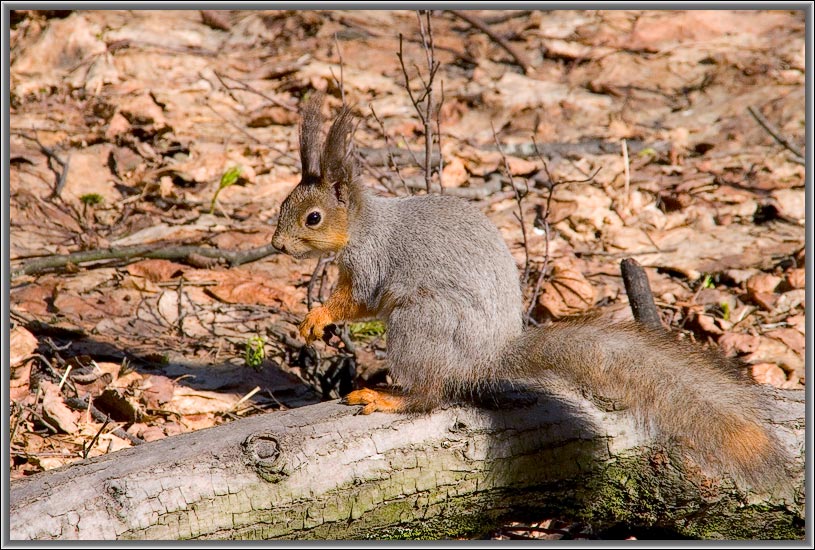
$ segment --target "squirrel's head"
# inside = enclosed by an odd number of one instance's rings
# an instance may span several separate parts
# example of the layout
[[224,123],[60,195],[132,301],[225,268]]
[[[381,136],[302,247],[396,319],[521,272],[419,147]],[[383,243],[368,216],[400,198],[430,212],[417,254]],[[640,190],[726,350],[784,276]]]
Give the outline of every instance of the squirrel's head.
[[344,106],[331,126],[324,142],[321,138],[323,118],[321,114],[322,96],[317,94],[304,105],[300,127],[300,153],[302,165],[302,179],[281,205],[277,228],[272,243],[275,248],[296,257],[308,257],[341,250],[349,240],[349,210],[360,190],[357,180],[357,167],[353,152],[352,135],[354,127],[351,108]]

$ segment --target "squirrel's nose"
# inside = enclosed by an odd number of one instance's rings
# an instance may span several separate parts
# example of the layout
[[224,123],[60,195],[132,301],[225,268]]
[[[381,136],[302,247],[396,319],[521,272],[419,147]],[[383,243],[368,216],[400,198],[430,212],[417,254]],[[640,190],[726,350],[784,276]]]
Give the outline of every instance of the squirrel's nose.
[[275,235],[272,240],[272,244],[274,248],[285,254],[287,252],[285,248],[285,245],[282,243],[280,237],[279,239],[277,235]]

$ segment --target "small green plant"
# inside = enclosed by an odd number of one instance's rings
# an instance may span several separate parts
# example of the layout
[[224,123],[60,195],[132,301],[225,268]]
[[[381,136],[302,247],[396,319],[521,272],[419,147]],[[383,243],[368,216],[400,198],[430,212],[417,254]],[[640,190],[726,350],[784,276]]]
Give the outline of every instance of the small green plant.
[[730,307],[728,302],[724,301],[720,303],[720,307],[722,311],[722,315],[724,320],[729,321],[730,315]]
[[104,201],[104,197],[97,193],[91,193],[80,196],[80,201],[87,207],[96,206],[100,204]]
[[237,182],[242,173],[242,167],[238,166],[233,166],[225,171],[221,178],[218,190],[215,193],[212,199],[209,213],[213,215],[218,195],[221,191]]
[[706,274],[702,282],[701,287],[702,288],[704,289],[709,288],[715,288],[715,284],[711,275],[710,274]]
[[256,370],[259,370],[265,358],[265,338],[256,334],[255,336],[249,337],[246,343],[244,356],[246,365]]
[[351,323],[349,326],[349,331],[351,336],[356,339],[363,338],[370,338],[380,336],[385,333],[385,326],[383,322],[379,321],[369,321],[367,322]]

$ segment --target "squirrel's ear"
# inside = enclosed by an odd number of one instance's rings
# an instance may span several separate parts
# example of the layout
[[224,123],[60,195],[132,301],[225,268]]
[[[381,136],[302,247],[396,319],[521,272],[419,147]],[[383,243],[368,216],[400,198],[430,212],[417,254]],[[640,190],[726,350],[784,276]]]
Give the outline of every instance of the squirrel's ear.
[[306,102],[302,109],[300,127],[300,152],[302,168],[302,182],[313,182],[319,180],[321,172],[320,168],[321,146],[321,131],[323,120],[321,109],[324,97],[321,92],[315,92]]
[[329,130],[320,161],[321,180],[326,184],[333,185],[338,198],[341,202],[346,202],[349,194],[349,187],[356,184],[357,167],[353,149],[353,142],[354,120],[351,107],[344,105]]

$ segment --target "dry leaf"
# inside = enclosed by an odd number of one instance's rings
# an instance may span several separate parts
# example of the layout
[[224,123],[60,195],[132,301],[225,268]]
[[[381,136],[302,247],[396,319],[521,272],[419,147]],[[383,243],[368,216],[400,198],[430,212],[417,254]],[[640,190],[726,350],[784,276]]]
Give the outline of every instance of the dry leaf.
[[235,269],[211,274],[216,276],[219,284],[215,286],[207,287],[207,292],[223,302],[237,304],[251,304],[275,306],[284,305],[290,310],[299,302],[286,287],[284,282],[278,282],[266,277]]
[[761,293],[774,293],[783,279],[778,276],[765,273],[759,273],[749,278],[746,283],[746,289],[753,295]]
[[771,363],[760,363],[752,365],[751,370],[753,378],[759,383],[768,384],[778,387],[780,387],[787,382],[787,378],[783,370],[776,365]]
[[744,361],[749,364],[765,362],[773,363],[779,366],[786,372],[793,372],[803,377],[804,365],[804,361],[802,357],[797,354],[786,344],[778,340],[761,335],[758,348],[751,353],[743,357]]
[[[25,395],[29,390],[31,366],[31,362],[27,362],[16,367],[11,367],[10,386],[11,390],[18,390],[22,392],[17,395]],[[15,402],[17,399],[12,398]]]
[[169,410],[185,415],[208,413],[219,413],[231,410],[240,397],[226,393],[200,390],[195,390],[190,388],[177,386],[173,400],[165,407]]
[[[117,112],[112,117],[105,132],[105,138],[113,142],[117,136],[128,133],[132,131],[132,126],[124,116]],[[128,170],[124,169],[123,168],[122,173]]]
[[80,417],[80,413],[72,410],[65,405],[62,395],[57,384],[46,381],[44,381],[39,384],[43,394],[42,403],[42,410],[43,418],[63,433],[71,434],[76,433],[79,429],[77,423]]
[[443,185],[451,187],[459,187],[464,184],[469,180],[469,174],[463,162],[460,158],[454,156],[446,163],[443,169]]
[[166,376],[152,375],[146,378],[142,390],[142,399],[148,409],[163,409],[166,403],[172,400],[174,393],[175,385],[173,381]]
[[786,274],[786,281],[790,288],[795,289],[804,289],[806,284],[805,276],[806,274],[804,268],[794,268],[789,270]]
[[760,337],[756,335],[728,332],[720,337],[717,342],[720,348],[726,355],[730,356],[740,354],[752,353],[758,349],[760,344]]
[[34,335],[21,325],[17,325],[10,331],[9,340],[9,348],[10,366],[14,367],[24,361],[32,355],[38,346],[38,340]]
[[249,115],[249,120],[247,124],[250,128],[259,128],[273,125],[284,126],[290,126],[299,122],[299,118],[298,113],[276,106],[265,106],[255,111]]
[[806,340],[804,334],[793,328],[779,328],[766,333],[766,336],[777,339],[787,345],[796,353],[802,356],[804,356]]
[[779,213],[798,222],[799,224],[803,224],[805,217],[806,202],[805,189],[778,189],[773,191],[771,195],[775,200]]
[[179,276],[189,269],[187,266],[167,260],[159,259],[147,259],[128,265],[126,269],[131,275],[143,277],[152,282],[161,282],[169,280]]
[[775,305],[776,309],[775,313],[781,313],[786,312],[806,303],[806,290],[802,288],[785,292],[779,297]]
[[543,308],[555,319],[565,316],[586,312],[594,305],[596,291],[592,285],[579,270],[569,267],[560,267],[556,265],[553,270],[551,278],[543,285],[538,301],[539,306]]
[[138,404],[133,398],[129,397],[119,389],[110,388],[94,399],[94,405],[101,411],[109,415],[114,420],[128,422],[136,422],[141,419],[142,413]]

